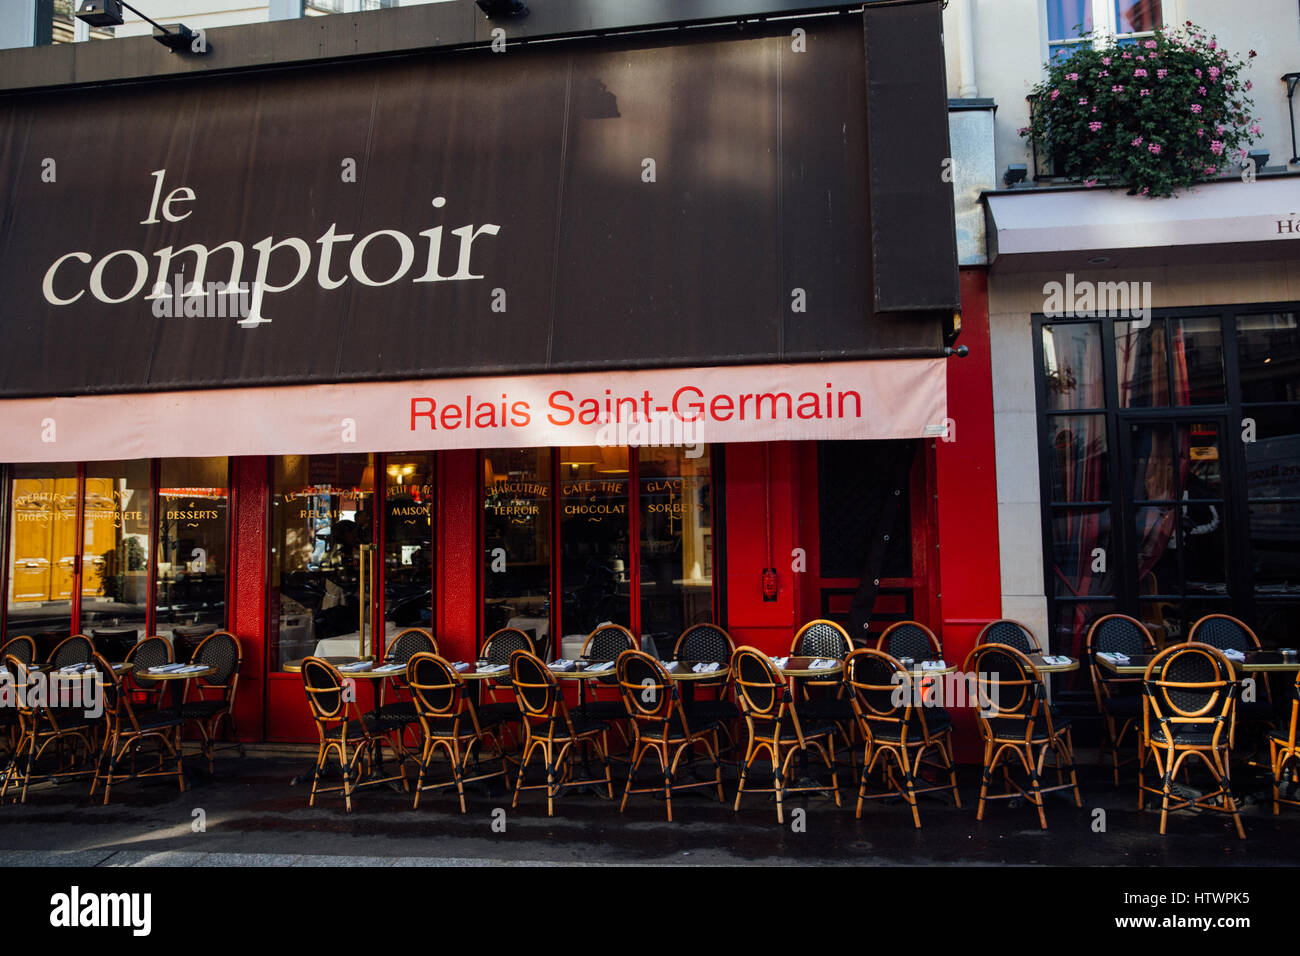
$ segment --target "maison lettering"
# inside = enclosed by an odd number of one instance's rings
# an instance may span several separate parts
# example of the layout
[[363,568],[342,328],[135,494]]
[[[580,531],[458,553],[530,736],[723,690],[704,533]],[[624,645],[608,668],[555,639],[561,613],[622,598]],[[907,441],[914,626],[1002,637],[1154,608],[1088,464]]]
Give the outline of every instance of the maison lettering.
[[[485,278],[472,272],[471,259],[474,243],[480,236],[497,236],[499,224],[467,225],[449,230],[459,241],[456,272],[446,276],[440,272],[444,227],[440,224],[417,233],[421,242],[396,229],[378,229],[359,238],[353,233],[340,233],[332,222],[313,244],[301,238],[266,236],[249,247],[258,255],[252,269],[251,296],[248,313],[238,324],[250,328],[272,320],[263,313],[268,296],[289,291],[307,279],[315,262],[314,282],[325,291],[338,289],[351,278],[363,286],[382,287],[401,281],[416,268],[417,252],[423,253],[423,272],[409,281],[420,283],[467,281]],[[134,249],[115,249],[97,257],[86,251],[71,251],[52,261],[44,276],[41,289],[47,302],[57,306],[72,305],[88,291],[94,299],[107,304],[120,304],[143,295],[151,273],[156,276],[145,301],[171,296],[167,280],[187,263],[194,266],[184,296],[204,295],[210,256],[221,252],[229,268],[225,294],[237,294],[244,283],[246,250],[242,242],[231,240],[210,247],[198,242],[178,248],[170,244],[151,253],[158,265],[153,270],[145,254]],[[178,212],[179,204],[193,202],[197,196],[190,187],[180,186],[161,198],[166,170],[153,171],[156,183],[148,215],[140,225],[157,224],[159,211],[167,222],[178,223],[189,217],[193,211]],[[366,250],[386,247],[398,253],[398,265],[389,275],[372,275],[366,266]],[[446,197],[435,197],[431,203],[436,210],[446,206]]]

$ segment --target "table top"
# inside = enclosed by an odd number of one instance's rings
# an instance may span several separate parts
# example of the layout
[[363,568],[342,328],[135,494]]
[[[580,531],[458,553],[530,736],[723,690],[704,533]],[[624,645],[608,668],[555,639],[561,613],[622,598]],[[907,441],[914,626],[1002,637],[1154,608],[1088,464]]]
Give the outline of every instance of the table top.
[[[710,680],[721,681],[728,679],[729,671],[727,665],[720,663],[717,670],[706,672],[697,672],[691,669],[698,663],[714,663],[710,662],[683,661],[677,661],[677,667],[668,671],[670,677],[675,681],[701,681]],[[662,662],[666,664],[673,662]]]
[[[843,661],[826,658],[819,658],[811,656],[789,656],[784,665],[777,665],[777,669],[786,677],[820,677],[837,678],[843,670]],[[812,669],[811,664],[818,660],[833,660],[833,666]]]
[[207,665],[203,670],[180,673],[151,673],[147,668],[137,673],[137,677],[153,681],[185,680],[208,676],[216,672],[216,667]]
[[[362,659],[356,656],[327,656],[320,659],[336,667],[353,663],[356,663]],[[300,673],[305,658],[288,661],[284,664],[281,670],[288,673]]]
[[[1076,659],[1070,659],[1068,664],[1050,664],[1046,662],[1041,654],[1031,654],[1027,657],[1039,672],[1048,674],[1077,671],[1080,666],[1080,661]],[[1065,656],[1063,655],[1049,655],[1053,656]]]
[[[1230,661],[1235,670],[1246,672],[1293,672],[1300,671],[1300,657],[1285,660],[1277,651],[1256,651],[1245,653],[1245,661]],[[1145,674],[1147,667],[1156,655],[1130,655],[1127,663],[1115,663],[1097,655],[1096,660],[1099,666],[1112,673],[1127,676],[1140,676]]]
[[[60,674],[57,671],[50,672],[48,664],[34,664],[28,666],[27,670],[32,673]],[[110,664],[115,674],[121,674],[131,669],[131,664],[124,662],[114,662]],[[74,677],[79,675],[69,673],[60,675],[66,677]],[[88,673],[93,672],[93,668],[92,670],[82,673]]]

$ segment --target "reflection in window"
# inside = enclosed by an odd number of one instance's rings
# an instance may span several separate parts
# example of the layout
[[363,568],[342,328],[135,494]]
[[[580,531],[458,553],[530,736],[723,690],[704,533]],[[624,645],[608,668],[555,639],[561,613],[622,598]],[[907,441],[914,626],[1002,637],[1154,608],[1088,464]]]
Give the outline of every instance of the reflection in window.
[[75,581],[77,487],[76,467],[71,464],[20,464],[12,466],[10,494],[12,517],[8,556],[9,589],[5,640],[20,635],[34,636],[43,654],[49,652],[57,641],[71,634],[71,602]]
[[146,626],[149,598],[149,569],[152,522],[151,462],[147,459],[121,462],[93,462],[86,465],[81,590],[81,630],[91,632],[97,627]]
[[1094,322],[1062,325],[1043,325],[1042,332],[1044,373],[1048,408],[1055,410],[1093,409],[1105,407],[1100,330]]
[[168,637],[176,626],[197,627],[202,624],[215,630],[227,628],[226,602],[229,499],[227,458],[194,458],[190,459],[165,459],[160,463],[158,508],[157,573],[155,598],[156,616],[155,632]]
[[686,626],[713,621],[713,588],[712,499],[710,459],[707,447],[695,446],[702,454],[691,459],[683,448],[646,448],[639,452],[640,569],[641,635],[653,637],[657,648],[667,651]]
[[1169,324],[1174,372],[1174,400],[1176,404],[1223,404],[1226,400],[1221,322],[1218,317],[1202,318],[1172,319]]
[[374,574],[362,574],[371,559],[374,522],[373,493],[374,486],[373,455],[366,454],[280,456],[274,459],[269,605],[271,658],[278,670],[288,662],[313,654],[343,656],[371,652],[370,635],[362,629],[369,620]]
[[1164,320],[1154,319],[1145,327],[1139,327],[1129,322],[1115,322],[1114,331],[1119,402],[1121,407],[1146,407],[1165,406],[1169,404],[1169,367],[1166,349]]
[[599,624],[607,622],[631,626],[629,477],[627,448],[585,446],[560,449],[559,480],[561,570],[561,635],[574,637],[587,634]]
[[551,579],[552,495],[550,448],[495,449],[484,452],[483,504],[484,512],[484,622],[487,635],[507,625],[527,631],[541,651],[549,639]]
[[1237,320],[1237,339],[1241,384],[1241,395],[1243,403],[1300,401],[1300,326],[1295,312],[1240,316]]
[[385,464],[384,565],[385,645],[401,630],[410,627],[430,628],[432,620],[433,542],[433,512],[436,493],[432,478],[432,456],[429,452],[387,455]]
[[1071,416],[1053,416],[1049,421],[1051,454],[1049,460],[1054,502],[1093,502],[1106,500],[1109,496],[1109,455],[1106,433],[1106,420],[1102,414]]

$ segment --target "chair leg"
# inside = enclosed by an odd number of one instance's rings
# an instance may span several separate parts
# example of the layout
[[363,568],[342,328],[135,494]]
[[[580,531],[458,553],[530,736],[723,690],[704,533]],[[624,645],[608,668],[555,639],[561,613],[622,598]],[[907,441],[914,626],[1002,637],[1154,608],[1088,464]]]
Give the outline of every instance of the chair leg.
[[994,760],[993,749],[993,743],[990,739],[985,745],[981,786],[977,809],[977,821],[982,821],[986,803],[988,787],[991,780],[993,769],[992,761]]

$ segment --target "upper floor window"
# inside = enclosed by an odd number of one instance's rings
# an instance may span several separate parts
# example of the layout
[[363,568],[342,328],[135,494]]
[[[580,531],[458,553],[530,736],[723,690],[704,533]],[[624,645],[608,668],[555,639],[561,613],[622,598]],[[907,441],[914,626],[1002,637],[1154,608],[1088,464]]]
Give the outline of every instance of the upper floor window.
[[1122,44],[1150,34],[1163,25],[1162,0],[1046,0],[1049,54],[1051,59],[1068,54],[1076,47],[1089,42],[1088,35],[1107,35]]

